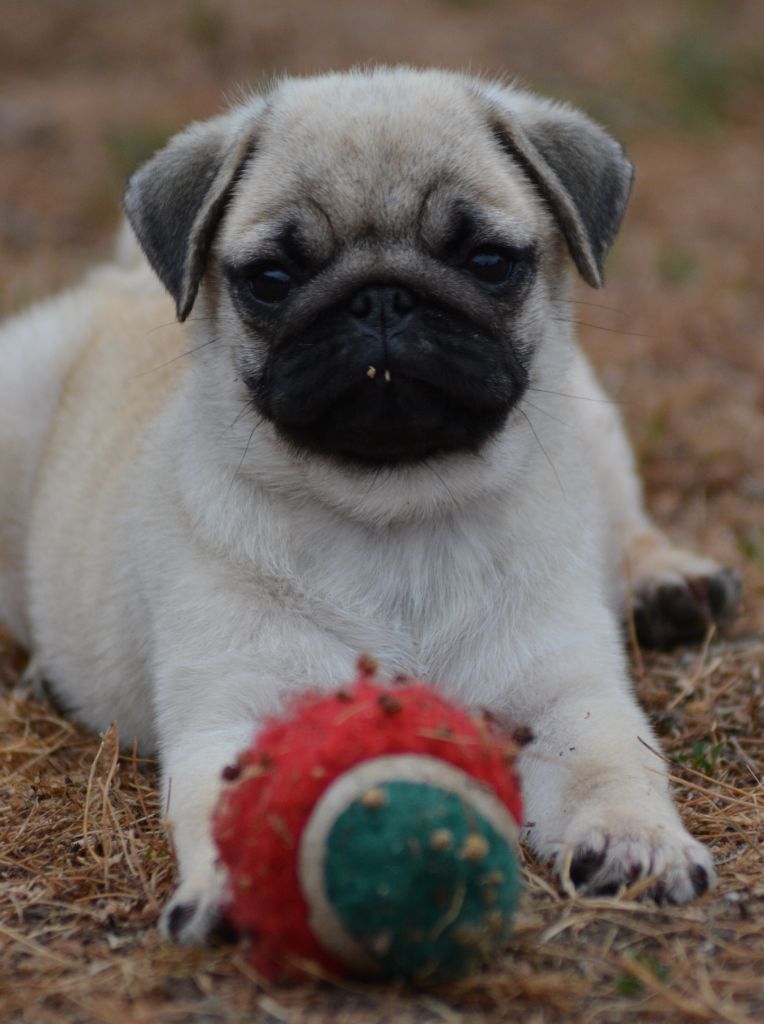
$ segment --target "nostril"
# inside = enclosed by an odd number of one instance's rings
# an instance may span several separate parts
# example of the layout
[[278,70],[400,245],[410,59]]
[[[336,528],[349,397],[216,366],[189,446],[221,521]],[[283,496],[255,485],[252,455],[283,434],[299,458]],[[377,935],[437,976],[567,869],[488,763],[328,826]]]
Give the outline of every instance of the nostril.
[[392,303],[394,311],[398,316],[402,316],[411,312],[414,308],[416,304],[416,299],[412,292],[404,288],[394,288],[392,295]]
[[368,320],[373,317],[379,317],[382,322],[390,323],[404,318],[414,309],[417,304],[416,296],[409,289],[402,286],[373,285],[362,288],[349,299],[348,308],[352,316],[360,320]]
[[369,317],[372,311],[373,305],[372,298],[368,290],[363,290],[356,293],[351,299],[349,304],[349,308],[352,315],[360,319],[365,319]]

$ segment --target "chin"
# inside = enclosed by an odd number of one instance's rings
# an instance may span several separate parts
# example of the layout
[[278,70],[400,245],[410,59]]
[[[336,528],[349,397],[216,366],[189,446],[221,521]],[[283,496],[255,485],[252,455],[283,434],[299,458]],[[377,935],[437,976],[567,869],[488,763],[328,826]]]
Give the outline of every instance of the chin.
[[509,406],[504,404],[491,408],[470,409],[459,406],[434,387],[402,378],[374,383],[367,389],[344,396],[314,421],[304,424],[276,425],[276,429],[286,442],[309,454],[317,454],[362,471],[382,467],[412,467],[439,457],[457,454],[476,455],[504,424],[509,413]]

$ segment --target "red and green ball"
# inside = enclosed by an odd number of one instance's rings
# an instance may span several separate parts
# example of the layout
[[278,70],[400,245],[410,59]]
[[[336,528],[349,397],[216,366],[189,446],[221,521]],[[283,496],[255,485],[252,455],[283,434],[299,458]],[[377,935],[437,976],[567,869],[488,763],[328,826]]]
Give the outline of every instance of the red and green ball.
[[517,745],[485,720],[449,703],[425,684],[404,679],[385,686],[374,681],[372,667],[364,662],[354,685],[329,696],[305,695],[294,702],[287,717],[271,721],[225,775],[227,782],[214,818],[214,835],[228,875],[227,918],[249,938],[253,966],[272,979],[347,973],[428,982],[448,980],[470,974],[505,947],[520,889],[515,839],[523,808],[514,763]]

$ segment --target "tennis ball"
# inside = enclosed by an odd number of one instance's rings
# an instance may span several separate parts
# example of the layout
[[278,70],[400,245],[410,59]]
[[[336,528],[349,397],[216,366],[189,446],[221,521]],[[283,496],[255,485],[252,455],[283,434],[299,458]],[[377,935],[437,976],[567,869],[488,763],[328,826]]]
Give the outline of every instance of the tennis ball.
[[401,678],[387,684],[376,681],[372,664],[362,660],[355,683],[330,695],[307,694],[295,701],[284,717],[270,721],[224,776],[226,781],[213,822],[214,835],[227,876],[226,916],[248,938],[252,964],[271,979],[350,974],[431,983],[463,977],[503,951],[510,933],[520,885],[516,843],[523,805],[514,764],[518,746],[485,719],[456,706],[420,682]]

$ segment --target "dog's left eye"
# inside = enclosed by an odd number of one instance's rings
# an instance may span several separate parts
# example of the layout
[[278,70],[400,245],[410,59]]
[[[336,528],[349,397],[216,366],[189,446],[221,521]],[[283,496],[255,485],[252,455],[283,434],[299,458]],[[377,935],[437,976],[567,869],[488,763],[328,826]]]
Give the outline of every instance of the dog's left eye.
[[290,274],[282,265],[275,263],[264,263],[256,266],[247,271],[245,279],[249,293],[258,302],[268,304],[276,304],[285,300],[289,293],[294,283]]
[[472,252],[464,264],[465,269],[473,276],[483,283],[492,285],[504,283],[510,276],[515,264],[508,254],[499,250],[487,248],[481,248]]

